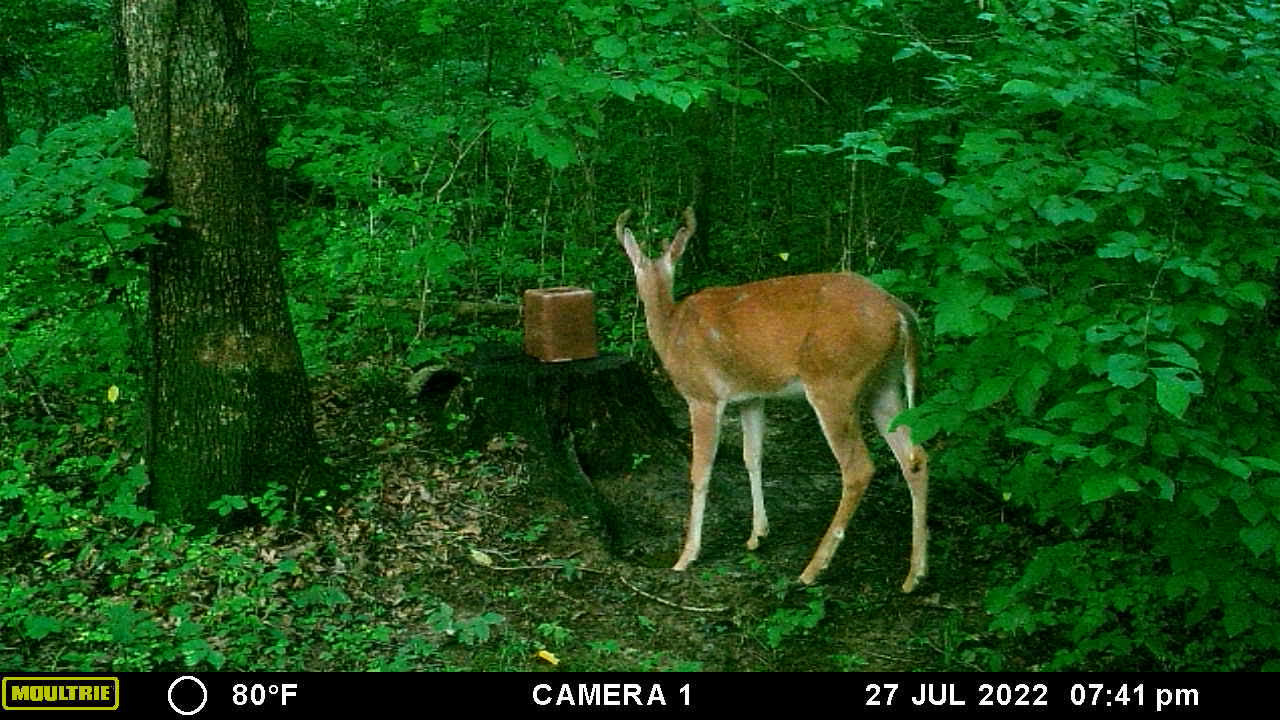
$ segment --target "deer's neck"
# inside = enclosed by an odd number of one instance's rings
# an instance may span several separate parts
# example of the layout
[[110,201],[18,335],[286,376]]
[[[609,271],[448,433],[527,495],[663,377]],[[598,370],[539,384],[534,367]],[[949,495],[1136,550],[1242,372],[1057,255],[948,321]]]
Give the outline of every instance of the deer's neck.
[[647,293],[643,300],[648,335],[655,350],[665,365],[668,360],[673,337],[676,327],[675,316],[680,304],[675,302],[671,288],[659,288],[655,292]]

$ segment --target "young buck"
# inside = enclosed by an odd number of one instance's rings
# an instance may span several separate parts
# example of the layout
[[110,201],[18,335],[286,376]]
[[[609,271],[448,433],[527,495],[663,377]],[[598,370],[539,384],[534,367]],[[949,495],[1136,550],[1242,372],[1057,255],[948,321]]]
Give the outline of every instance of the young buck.
[[894,453],[912,496],[912,548],[909,572],[901,589],[910,593],[926,572],[927,453],[912,443],[908,426],[889,427],[903,407],[903,389],[908,407],[914,406],[919,342],[916,316],[909,307],[862,276],[846,273],[787,276],[726,288],[707,288],[677,303],[673,296],[673,271],[697,225],[691,208],[687,208],[682,226],[657,259],[647,258],[626,226],[631,210],[624,211],[615,222],[615,232],[632,264],[652,343],[675,386],[688,403],[692,430],[691,502],[686,539],[674,569],[682,571],[698,557],[708,484],[717,450],[723,412],[729,403],[742,403],[743,454],[750,481],[754,517],[747,547],[754,550],[768,533],[761,478],[761,452],[764,429],[763,403],[767,397],[803,395],[813,408],[841,470],[842,494],[835,516],[799,580],[810,585],[827,566],[875,470],[861,434],[861,407],[869,407],[876,425]]

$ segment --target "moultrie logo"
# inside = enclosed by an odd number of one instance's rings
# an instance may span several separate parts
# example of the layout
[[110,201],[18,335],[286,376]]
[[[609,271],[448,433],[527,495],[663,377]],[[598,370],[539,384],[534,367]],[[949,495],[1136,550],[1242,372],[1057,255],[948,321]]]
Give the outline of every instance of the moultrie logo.
[[119,706],[119,678],[106,676],[9,676],[4,678],[1,686],[0,707],[7,711],[47,709],[76,710],[117,710]]

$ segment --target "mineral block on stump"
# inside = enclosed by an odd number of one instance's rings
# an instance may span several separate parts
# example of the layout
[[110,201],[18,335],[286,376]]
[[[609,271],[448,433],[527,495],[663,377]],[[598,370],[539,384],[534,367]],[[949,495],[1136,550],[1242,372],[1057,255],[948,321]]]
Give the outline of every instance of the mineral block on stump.
[[544,362],[559,362],[597,357],[598,352],[594,308],[594,293],[588,289],[573,287],[553,287],[527,290],[524,295],[524,351]]

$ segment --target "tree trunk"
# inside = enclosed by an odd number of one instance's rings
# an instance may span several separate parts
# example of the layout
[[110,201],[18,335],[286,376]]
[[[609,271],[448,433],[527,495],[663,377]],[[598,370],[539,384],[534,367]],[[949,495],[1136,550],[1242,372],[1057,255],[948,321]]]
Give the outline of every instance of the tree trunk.
[[163,229],[150,253],[150,358],[147,384],[149,417],[147,460],[152,479],[151,500],[163,519],[210,525],[209,503],[225,495],[258,496],[272,483],[281,483],[297,497],[320,481],[317,445],[307,380],[286,303],[279,246],[265,191],[265,140],[254,101],[245,0],[120,0],[120,25],[127,67],[127,92],[135,114],[140,150],[153,167],[149,190],[181,212],[181,227]]

